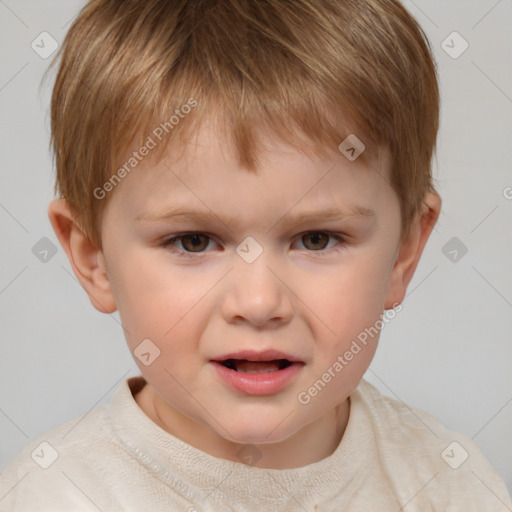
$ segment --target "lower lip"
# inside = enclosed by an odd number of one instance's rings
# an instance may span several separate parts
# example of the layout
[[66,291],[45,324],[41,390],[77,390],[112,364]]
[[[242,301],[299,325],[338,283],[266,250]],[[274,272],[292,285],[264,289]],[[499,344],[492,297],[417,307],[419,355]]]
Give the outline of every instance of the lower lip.
[[212,362],[221,378],[229,385],[233,388],[245,394],[254,396],[271,395],[283,389],[300,371],[304,364],[302,363],[294,363],[283,369],[270,372],[250,373],[239,372],[232,370],[217,362]]

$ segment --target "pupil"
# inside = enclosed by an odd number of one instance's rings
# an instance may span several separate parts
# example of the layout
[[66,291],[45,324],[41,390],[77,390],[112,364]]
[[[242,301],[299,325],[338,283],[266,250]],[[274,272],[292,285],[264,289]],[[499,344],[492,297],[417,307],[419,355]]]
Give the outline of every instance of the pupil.
[[[187,249],[187,243],[192,246],[192,249],[196,248],[203,249],[205,248],[200,246],[204,244],[204,240],[202,243],[201,238],[206,238],[201,236],[203,235],[193,234],[195,235],[190,235],[183,238],[184,245]],[[192,252],[200,252],[196,250]]]
[[[312,247],[312,249],[321,249],[326,247],[326,244],[321,244],[321,238],[323,237],[325,243],[326,235],[323,233],[313,233],[305,236],[306,239],[312,241],[313,245],[316,245],[320,243],[323,247]],[[305,243],[306,247],[307,246],[309,244]]]

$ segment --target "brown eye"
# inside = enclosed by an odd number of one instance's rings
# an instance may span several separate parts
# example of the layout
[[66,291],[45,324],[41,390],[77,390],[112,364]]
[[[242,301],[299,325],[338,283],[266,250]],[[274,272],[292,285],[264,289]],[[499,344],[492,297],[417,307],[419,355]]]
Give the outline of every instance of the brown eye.
[[186,251],[191,252],[202,252],[208,246],[209,242],[209,237],[199,234],[191,234],[189,235],[184,235],[180,237],[182,245]]
[[307,249],[314,250],[321,250],[326,248],[331,237],[328,234],[320,232],[311,232],[313,233],[308,233],[302,236],[302,241],[304,245]]
[[174,252],[180,255],[185,255],[193,253],[203,253],[211,241],[211,238],[200,233],[190,233],[181,235],[174,236],[162,242],[161,246]]

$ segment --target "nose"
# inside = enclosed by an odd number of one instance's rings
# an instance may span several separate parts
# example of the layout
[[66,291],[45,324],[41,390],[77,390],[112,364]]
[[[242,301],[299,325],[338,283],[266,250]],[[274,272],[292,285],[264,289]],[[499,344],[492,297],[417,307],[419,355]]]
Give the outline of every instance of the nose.
[[264,251],[254,262],[248,263],[239,257],[235,262],[233,271],[229,272],[222,304],[222,313],[225,320],[229,323],[247,323],[257,327],[267,326],[276,327],[288,323],[292,317],[293,307],[290,290],[287,286],[285,277],[275,261],[265,254],[269,251]]

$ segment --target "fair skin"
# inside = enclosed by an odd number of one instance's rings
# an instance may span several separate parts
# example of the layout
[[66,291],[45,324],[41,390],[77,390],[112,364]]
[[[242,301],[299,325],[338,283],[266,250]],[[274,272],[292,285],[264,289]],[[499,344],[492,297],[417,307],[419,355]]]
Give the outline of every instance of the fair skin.
[[[101,225],[102,249],[93,246],[79,228],[65,200],[56,200],[50,204],[49,217],[76,275],[97,309],[108,314],[118,309],[131,353],[146,338],[160,348],[160,356],[147,367],[134,358],[148,384],[135,398],[142,410],[162,429],[213,456],[240,462],[237,452],[246,444],[256,445],[261,457],[256,466],[276,469],[300,467],[332,455],[343,435],[350,415],[350,395],[368,367],[376,350],[377,335],[307,404],[299,403],[298,394],[308,390],[366,328],[374,325],[384,311],[400,304],[441,209],[439,194],[428,194],[408,238],[400,242],[400,213],[398,197],[389,184],[389,153],[382,150],[380,160],[371,160],[371,168],[360,159],[351,162],[335,150],[329,159],[319,159],[269,137],[257,174],[239,168],[234,155],[206,124],[178,160],[168,151],[157,165],[148,158],[110,193]],[[304,364],[285,388],[266,396],[251,396],[230,387],[220,379],[211,362],[217,356],[245,349],[276,349],[293,355]],[[373,210],[372,215],[330,219],[293,219],[300,213],[320,212],[332,207],[346,210],[354,205]],[[214,215],[207,221],[185,216],[164,220],[149,219],[149,215],[177,206]],[[248,263],[235,252],[238,245],[250,235],[264,250],[254,262]],[[205,233],[193,242],[187,237],[165,247],[161,244],[174,234]]]

